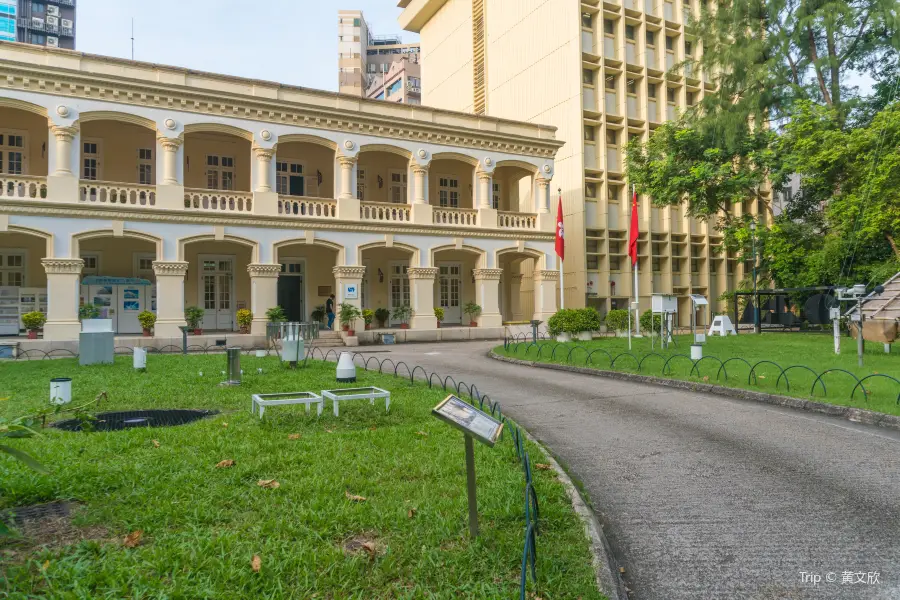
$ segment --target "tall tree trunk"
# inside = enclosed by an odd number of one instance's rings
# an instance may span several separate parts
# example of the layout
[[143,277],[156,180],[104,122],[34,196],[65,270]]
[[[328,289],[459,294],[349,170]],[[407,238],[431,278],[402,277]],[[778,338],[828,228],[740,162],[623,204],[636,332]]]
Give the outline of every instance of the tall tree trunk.
[[837,108],[839,125],[843,127],[844,119],[843,111],[841,107],[840,68],[839,60],[836,50],[834,27],[829,18],[826,28],[826,40],[830,71],[830,76],[831,98],[833,106]]
[[807,26],[808,49],[813,67],[816,73],[819,87],[825,102],[829,107],[834,107],[821,69],[819,65],[815,64],[818,60],[816,41],[812,27]]
[[893,251],[897,259],[900,260],[900,249],[892,235],[885,233],[885,236]]

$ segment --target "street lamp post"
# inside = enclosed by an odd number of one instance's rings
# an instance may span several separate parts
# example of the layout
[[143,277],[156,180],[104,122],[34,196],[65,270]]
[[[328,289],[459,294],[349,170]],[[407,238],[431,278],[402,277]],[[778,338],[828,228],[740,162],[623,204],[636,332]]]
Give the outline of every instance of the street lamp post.
[[751,233],[753,269],[752,273],[753,281],[754,321],[754,333],[760,333],[759,312],[759,299],[757,287],[757,267],[756,244],[756,223],[752,221],[750,225]]

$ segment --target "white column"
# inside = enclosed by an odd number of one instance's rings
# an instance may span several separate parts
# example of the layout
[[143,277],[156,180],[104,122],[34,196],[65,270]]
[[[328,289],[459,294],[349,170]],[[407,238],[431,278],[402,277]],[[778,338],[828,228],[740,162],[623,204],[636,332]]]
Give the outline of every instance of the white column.
[[178,158],[179,150],[183,143],[182,138],[171,138],[159,135],[158,140],[163,152],[163,168],[161,180],[157,183],[164,185],[183,185],[178,176]]
[[[157,208],[171,210],[184,210],[184,188],[179,161],[183,156],[182,148],[184,139],[177,137],[167,137],[161,134],[157,139],[162,158],[161,174],[157,181]],[[177,330],[173,327],[168,327],[169,334]]]
[[[361,287],[366,267],[364,266],[335,266],[332,270],[335,277],[336,289],[336,298],[334,310],[336,315],[334,326],[338,330],[342,329],[339,316],[340,310],[340,304],[345,302],[353,305],[362,311],[361,300]],[[361,318],[350,324],[350,328],[356,331],[363,331],[365,328],[365,322]],[[357,291],[356,298],[345,298],[346,285],[355,285]]]
[[157,319],[153,335],[158,338],[175,339],[182,339],[182,333],[179,327],[186,325],[184,314],[185,303],[184,298],[184,285],[189,263],[182,261],[153,261],[153,269],[156,277],[157,297]]
[[434,285],[438,272],[438,268],[432,267],[410,267],[407,273],[410,281],[411,305],[413,313],[410,323],[411,329],[437,329],[437,320],[434,314]]
[[558,298],[557,289],[557,285],[559,281],[559,272],[554,270],[535,269],[533,276],[534,278],[534,319],[546,322],[557,310],[557,302]]
[[550,180],[545,178],[538,178],[537,181],[536,212],[540,214],[550,212]]
[[339,196],[339,200],[350,199],[356,199],[356,191],[353,187],[353,170],[357,164],[357,158],[354,156],[339,156],[338,161],[340,166],[341,174],[340,180],[341,182],[341,188]]
[[412,204],[418,205],[422,205],[426,204],[426,191],[428,184],[428,176],[429,170],[428,166],[416,164],[413,164],[412,168],[414,179],[414,200]]
[[253,150],[256,161],[256,168],[257,174],[255,191],[261,193],[272,192],[273,188],[271,180],[271,172],[270,165],[276,150],[269,148],[255,147]]
[[79,258],[46,258],[41,261],[46,273],[48,292],[48,301],[47,320],[44,327],[44,341],[61,341],[78,340],[81,329],[78,313],[79,299],[79,285],[80,277],[83,266],[83,260]]
[[77,174],[73,172],[72,159],[73,141],[78,135],[79,131],[77,127],[69,126],[61,126],[51,125],[50,130],[56,138],[55,149],[55,156],[56,160],[53,175],[58,176],[71,176]]
[[55,143],[50,148],[50,163],[53,167],[53,171],[49,174],[47,183],[48,191],[48,199],[54,202],[65,202],[74,203],[78,202],[79,188],[78,159],[73,157],[80,156],[79,128],[72,126],[59,126],[50,124],[49,128],[50,132],[55,139]]
[[247,266],[251,284],[251,310],[253,317],[250,334],[266,336],[267,321],[266,311],[276,306],[278,302],[277,297],[277,283],[281,268],[280,264],[252,263]]
[[492,202],[493,191],[492,180],[492,174],[484,171],[479,171],[477,175],[479,186],[479,193],[480,199],[479,208],[486,209],[492,209]]
[[482,310],[478,318],[478,326],[483,327],[502,327],[502,317],[499,304],[499,285],[503,270],[483,268],[474,270],[476,285],[476,301]]

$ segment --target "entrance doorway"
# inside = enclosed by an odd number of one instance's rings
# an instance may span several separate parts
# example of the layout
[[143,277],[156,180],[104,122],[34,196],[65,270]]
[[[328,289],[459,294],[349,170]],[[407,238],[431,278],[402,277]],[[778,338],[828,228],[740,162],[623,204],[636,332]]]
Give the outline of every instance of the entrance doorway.
[[283,308],[289,322],[303,322],[307,320],[305,294],[305,262],[301,259],[284,259],[281,264],[281,271],[277,286],[278,305]]
[[462,324],[462,309],[461,305],[462,291],[462,263],[441,263],[439,266],[439,305],[444,311],[444,323],[451,324]]
[[208,330],[234,330],[235,317],[234,302],[234,265],[235,261],[233,256],[199,255],[202,275],[199,280],[199,296],[202,300],[202,307],[205,311],[202,328]]
[[[390,266],[391,271],[390,282],[390,308],[392,312],[397,307],[410,304],[410,286],[408,272],[409,267],[407,262],[392,262]],[[391,325],[401,325],[400,321],[395,321],[391,318]]]

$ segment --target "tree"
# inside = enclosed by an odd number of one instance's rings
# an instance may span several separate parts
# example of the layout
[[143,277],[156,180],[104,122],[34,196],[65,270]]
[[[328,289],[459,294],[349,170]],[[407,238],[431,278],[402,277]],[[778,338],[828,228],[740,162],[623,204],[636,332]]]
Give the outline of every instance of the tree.
[[758,191],[772,175],[783,173],[774,144],[777,136],[770,130],[746,131],[731,149],[717,143],[715,137],[689,125],[686,120],[664,123],[654,133],[645,146],[636,140],[628,145],[626,157],[628,178],[641,194],[649,194],[657,206],[679,205],[686,200],[689,215],[706,219],[716,215],[733,205],[758,196]]

